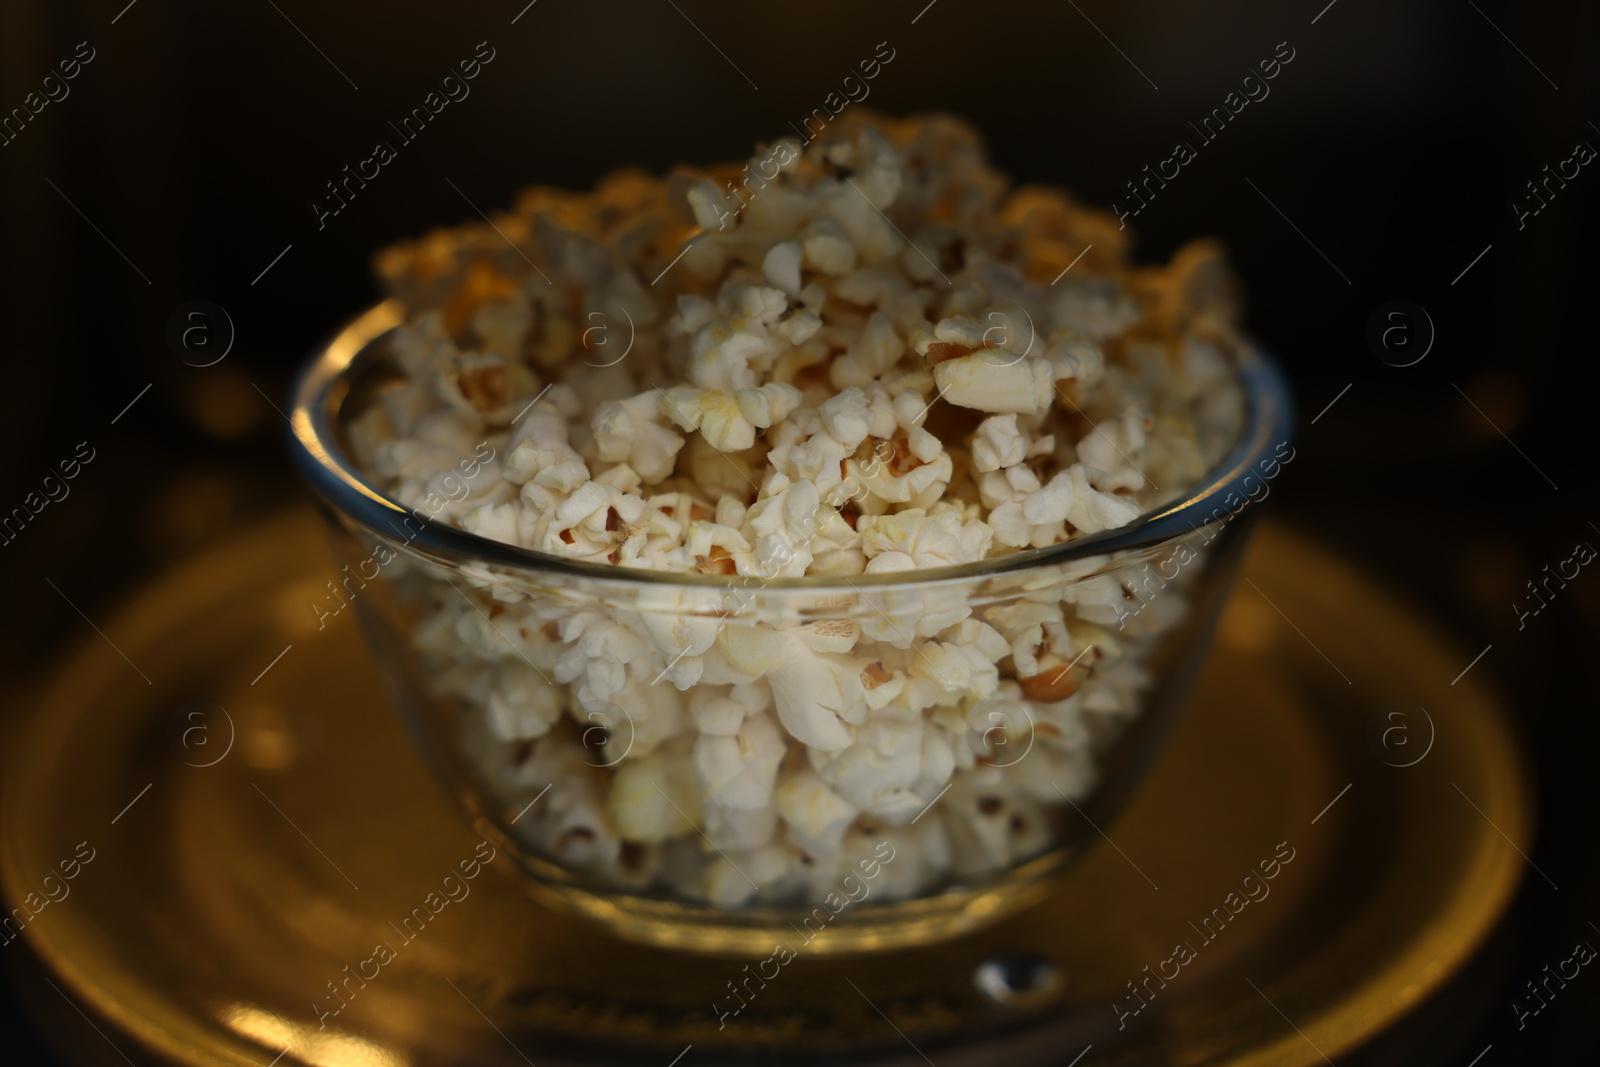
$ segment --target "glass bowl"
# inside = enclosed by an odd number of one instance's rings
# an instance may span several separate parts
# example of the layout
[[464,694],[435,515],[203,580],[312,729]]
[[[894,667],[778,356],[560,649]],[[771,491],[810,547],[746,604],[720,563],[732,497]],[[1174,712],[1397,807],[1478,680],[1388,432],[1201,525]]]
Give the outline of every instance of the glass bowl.
[[495,455],[487,439],[415,509],[385,497],[353,461],[345,429],[393,370],[386,336],[405,316],[392,299],[352,321],[310,362],[297,383],[291,419],[294,457],[322,503],[343,568],[324,610],[353,605],[391,693],[428,761],[541,902],[580,913],[625,938],[676,949],[729,954],[871,952],[952,937],[1026,906],[1111,823],[1160,747],[1202,657],[1238,561],[1253,503],[1291,459],[1292,404],[1280,371],[1248,349],[1236,366],[1245,399],[1240,438],[1199,486],[1119,529],[967,565],[836,579],[661,573],[568,560],[482,538],[431,517]]

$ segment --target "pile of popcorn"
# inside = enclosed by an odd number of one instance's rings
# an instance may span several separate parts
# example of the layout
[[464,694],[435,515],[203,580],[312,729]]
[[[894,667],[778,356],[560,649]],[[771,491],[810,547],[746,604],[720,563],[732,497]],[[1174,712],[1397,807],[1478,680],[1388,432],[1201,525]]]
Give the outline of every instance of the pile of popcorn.
[[616,569],[727,576],[729,591],[807,575],[833,587],[832,614],[741,610],[731,593],[654,582],[623,598],[541,591],[536,570],[519,577],[412,568],[422,616],[411,638],[438,693],[452,702],[460,746],[509,814],[540,797],[510,828],[534,853],[608,884],[728,906],[817,899],[885,839],[897,850],[880,892],[904,898],[1000,872],[1052,845],[1052,809],[1095,785],[1096,753],[1137,713],[1152,651],[1185,609],[1176,587],[1133,616],[1118,575],[1088,571],[983,602],[952,591],[856,596],[855,577],[976,563],[1125,525],[1198,482],[1236,440],[1243,417],[1232,283],[1214,245],[1186,245],[1167,267],[1132,267],[1115,219],[1050,188],[1009,188],[966,125],[943,116],[894,121],[853,108],[810,145],[791,137],[763,147],[747,164],[612,175],[588,194],[533,188],[493,223],[440,231],[380,253],[377,272],[408,313],[388,342],[396,373],[348,429],[352,450],[375,484],[399,503],[488,539]]

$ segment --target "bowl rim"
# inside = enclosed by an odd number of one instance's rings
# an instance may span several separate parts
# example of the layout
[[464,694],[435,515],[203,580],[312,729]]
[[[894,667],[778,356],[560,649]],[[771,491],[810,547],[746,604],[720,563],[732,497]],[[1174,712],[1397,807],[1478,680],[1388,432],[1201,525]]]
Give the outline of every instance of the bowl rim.
[[[1244,482],[1253,475],[1263,482],[1271,477],[1255,472],[1269,449],[1291,443],[1295,426],[1294,402],[1285,375],[1274,360],[1247,343],[1240,346],[1237,373],[1245,395],[1245,418],[1239,437],[1224,457],[1180,499],[1147,511],[1126,526],[976,562],[887,573],[764,578],[750,575],[713,575],[626,567],[572,559],[485,538],[403,506],[372,484],[343,447],[337,430],[339,413],[350,392],[350,376],[375,351],[376,343],[406,321],[405,303],[391,297],[351,319],[308,359],[291,388],[290,448],[297,467],[320,497],[339,513],[382,536],[402,518],[417,532],[404,539],[406,546],[484,564],[638,587],[679,587],[729,591],[755,578],[763,589],[849,594],[868,588],[910,589],[967,581],[1149,549],[1190,534],[1223,515],[1243,510],[1251,498]],[[1234,509],[1221,504],[1235,493],[1247,502]]]

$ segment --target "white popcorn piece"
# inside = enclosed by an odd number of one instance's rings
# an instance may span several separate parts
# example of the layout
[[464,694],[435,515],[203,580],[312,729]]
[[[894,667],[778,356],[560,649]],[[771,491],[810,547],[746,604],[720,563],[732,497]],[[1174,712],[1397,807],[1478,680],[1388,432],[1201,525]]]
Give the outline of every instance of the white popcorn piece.
[[800,402],[800,393],[791,386],[781,383],[770,383],[759,388],[743,389],[733,393],[679,385],[661,395],[664,413],[685,430],[699,430],[709,444],[719,452],[735,452],[750,448],[754,444],[756,428],[765,429],[783,417]]
[[905,674],[899,670],[891,671],[884,667],[881,660],[869,664],[863,668],[860,675],[863,701],[869,710],[876,711],[888,706],[900,696],[904,689],[907,680]]
[[928,803],[932,804],[955,771],[957,764],[956,747],[954,735],[931,721],[923,731],[920,774],[913,788],[918,795],[929,797]]
[[463,516],[460,524],[463,529],[483,537],[513,545],[520,545],[520,514],[517,501],[498,504],[484,504]]
[[907,445],[909,452],[924,464],[932,464],[943,454],[943,446],[939,439],[920,425],[911,428],[907,435]]
[[511,661],[501,665],[485,704],[489,728],[495,737],[507,742],[543,737],[559,718],[562,710],[561,696],[557,689],[530,666],[520,661]]
[[436,310],[428,310],[420,313],[412,320],[397,327],[392,336],[392,347],[403,370],[412,380],[425,380],[430,377],[429,371],[455,355],[455,347],[444,327],[442,314]]
[[823,320],[815,312],[808,310],[801,310],[785,317],[780,316],[779,320],[770,327],[770,331],[791,346],[798,347],[804,345],[816,335],[823,327]]
[[853,386],[845,389],[822,405],[819,410],[822,422],[829,435],[843,447],[846,452],[853,452],[871,432],[871,423],[866,395],[859,389]]
[[725,737],[736,737],[747,714],[747,708],[738,701],[728,696],[716,696],[710,686],[700,686],[690,695],[691,711],[696,727],[702,735]]
[[1067,519],[1073,508],[1075,497],[1074,489],[1081,481],[1073,477],[1072,471],[1060,471],[1044,486],[1029,495],[1023,503],[1023,515],[1029,523],[1036,525],[1060,522]]
[[[725,289],[719,304],[730,304],[740,317],[750,323],[758,323],[764,326],[779,321],[788,310],[790,301],[783,289],[756,285],[734,285]],[[798,282],[795,287],[798,292]]]
[[1085,533],[1094,533],[1123,526],[1136,519],[1142,510],[1137,502],[1128,497],[1100,491],[1091,484],[1089,475],[1082,464],[1075,464],[1068,470],[1071,478],[1072,506],[1066,517],[1076,528]]
[[851,732],[843,720],[862,701],[861,667],[844,657],[814,653],[800,640],[790,640],[782,655],[767,674],[773,693],[779,720],[789,734],[813,750],[835,751],[848,747],[852,739]]
[[1021,463],[1025,457],[1027,444],[1026,439],[1019,429],[1015,414],[993,416],[982,420],[972,442],[972,456],[975,469],[981,472],[994,471]]
[[802,575],[812,558],[808,546],[822,526],[817,514],[821,505],[820,495],[814,485],[804,480],[779,485],[777,480],[788,481],[778,474],[767,486],[773,491],[747,510],[746,524],[752,535],[755,556],[760,573],[772,576]]
[[628,760],[620,765],[613,776],[605,811],[623,839],[645,843],[656,843],[686,832],[693,832],[700,812],[699,794],[692,777],[681,762],[661,752],[638,760]]
[[745,719],[735,736],[702,735],[694,746],[694,760],[703,802],[733,809],[757,809],[770,807],[777,770],[786,749],[781,732],[768,716],[761,714]]
[[755,622],[734,622],[722,628],[718,636],[718,646],[730,664],[752,681],[766,675],[776,665],[783,653],[787,643],[785,635],[763,623]]
[[1054,394],[1054,372],[1050,362],[1036,356],[1027,356],[1012,362],[996,362],[974,354],[942,361],[933,368],[934,378],[944,399],[955,405],[993,413],[1036,414],[1049,408]]
[[901,466],[895,457],[884,463],[875,456],[869,461],[851,459],[846,462],[847,480],[865,490],[864,503],[874,505],[873,511],[887,510],[880,505],[907,504],[916,511],[937,502],[954,474],[954,463],[949,453],[941,453],[933,462],[910,465],[903,473],[895,473]]
[[862,548],[870,561],[867,568],[869,573],[933,566],[955,565],[980,560],[987,554],[992,532],[983,522],[975,520],[965,522],[955,509],[939,508],[930,513],[914,508],[909,510],[882,516],[863,516],[857,525],[862,537]]
[[1122,418],[1109,424],[1103,422],[1095,426],[1076,446],[1077,455],[1083,464],[1102,473],[1101,485],[1107,490],[1138,490],[1144,486],[1145,478],[1137,463],[1143,453],[1146,441],[1145,426],[1150,418],[1141,405],[1134,405],[1124,412]]
[[1140,310],[1136,301],[1113,279],[1067,278],[1058,285],[1050,309],[1050,321],[1066,324],[1091,340],[1098,342],[1117,337],[1140,319]]
[[677,298],[677,316],[670,325],[673,330],[691,336],[714,321],[718,314],[717,304],[696,294],[680,294]]
[[456,412],[492,425],[507,425],[524,402],[520,400],[518,386],[538,388],[527,368],[519,362],[513,363],[497,352],[465,352],[448,361],[439,369],[436,385],[437,394]]
[[756,849],[773,840],[778,828],[778,815],[771,807],[733,808],[708,803],[703,807],[705,835],[718,848],[731,853]]
[[772,246],[763,258],[763,274],[772,285],[791,297],[797,296],[801,288],[801,264],[804,253],[802,245],[797,241],[784,241]]
[[[701,656],[717,638],[723,625],[720,619],[710,615],[697,613],[695,599],[668,592],[656,598],[649,608],[640,612],[639,617],[642,631],[650,637],[664,662],[679,661],[687,657]],[[662,600],[673,602],[669,608]]]
[[659,393],[652,392],[639,394],[628,400],[607,402],[597,407],[591,423],[599,459],[606,463],[627,464],[648,484],[658,483],[672,473],[678,453],[685,440],[657,421],[661,416]]
[[1101,349],[1092,342],[1078,338],[1069,337],[1059,340],[1053,340],[1044,354],[1054,369],[1054,376],[1058,381],[1071,380],[1080,388],[1097,384],[1104,373],[1105,358]]
[[994,539],[997,543],[1008,547],[1019,548],[1030,544],[1035,526],[1029,522],[1023,510],[1023,504],[1015,502],[1007,502],[997,506],[990,514],[988,522],[994,533]]
[[756,192],[741,216],[741,228],[745,235],[778,236],[791,236],[804,223],[814,210],[814,205],[810,199],[802,194],[769,184]]
[[806,481],[814,485],[831,506],[837,506],[859,491],[859,487],[847,482],[845,462],[852,450],[828,432],[817,432],[797,444],[781,444],[768,453],[768,460],[775,469],[794,481]]
[[1043,850],[1049,843],[1048,821],[1038,802],[1028,795],[1010,787],[1004,770],[996,767],[983,767],[956,774],[944,807],[944,823],[950,835],[955,869],[964,877],[978,877],[1004,869]]
[[504,477],[514,484],[523,484],[533,480],[541,471],[564,462],[582,463],[582,458],[568,441],[566,418],[550,400],[538,402],[518,420],[507,446],[509,456],[504,471]]
[[853,649],[861,634],[860,625],[849,619],[832,619],[800,626],[792,633],[814,651],[828,653],[847,653]]
[[804,264],[811,269],[836,277],[847,275],[854,270],[857,262],[856,251],[843,227],[831,218],[825,216],[813,220],[802,233]]
[[665,554],[665,563],[674,570],[692,569],[705,573],[740,573],[741,569],[748,571],[751,561],[751,545],[736,527],[713,522],[691,521],[684,529],[682,546]]
[[922,736],[925,722],[920,718],[902,719],[875,716],[858,729],[854,743],[836,754],[813,753],[813,764],[819,775],[846,800],[871,814],[907,822],[929,803],[911,788],[921,776]]
[[986,358],[1001,364],[1013,362],[1012,356],[1046,355],[1046,345],[1037,335],[1037,328],[1028,312],[1022,307],[1010,306],[990,309],[982,318],[985,328],[981,339],[982,347],[990,350]]
[[720,907],[733,908],[745,904],[760,891],[761,887],[777,881],[788,869],[788,851],[775,843],[770,842],[757,848],[737,854],[738,863],[730,856],[717,855],[710,861],[705,878],[705,896],[709,902]]
[[[969,316],[953,316],[939,321],[934,328],[934,339],[940,342],[962,346],[970,350],[987,347],[987,331],[984,324]],[[928,350],[924,347],[921,354],[926,355]]]
[[687,199],[698,226],[705,230],[722,230],[731,225],[738,210],[738,199],[728,195],[710,178],[698,180],[687,192]]
[[546,808],[539,820],[530,825],[527,830],[536,848],[564,864],[581,869],[588,868],[608,869],[615,865],[620,855],[622,844],[593,796],[587,791],[572,798],[569,803],[559,803],[553,790],[540,805]]
[[773,796],[775,810],[786,826],[792,840],[812,855],[818,857],[831,857],[838,853],[845,833],[861,810],[834,790],[812,769],[802,768],[786,776],[778,785]]
[[905,345],[898,333],[890,316],[881,310],[872,314],[858,337],[843,356],[835,361],[830,372],[832,383],[835,387],[865,386],[894,365],[905,351]]
[[[999,684],[998,669],[993,661],[976,648],[943,641],[928,641],[917,647],[918,655],[909,662],[908,677],[913,683],[920,680],[935,682],[942,693],[957,696],[969,695],[980,698],[990,695]],[[929,704],[948,702],[935,693],[926,690]]]
[[704,389],[729,392],[753,388],[757,383],[756,373],[751,366],[752,361],[761,361],[774,354],[771,341],[762,323],[740,315],[726,322],[716,320],[696,332],[691,343],[691,359],[687,376],[691,383]]
[[704,233],[690,238],[683,250],[681,263],[692,275],[704,281],[711,281],[720,276],[726,267],[727,259],[723,246],[712,233]]
[[687,729],[690,719],[684,708],[684,699],[674,687],[663,684],[651,684],[649,680],[636,679],[604,700],[590,699],[586,702],[580,697],[581,716],[575,711],[573,716],[583,729],[583,741],[586,748],[601,750],[585,761],[597,765],[612,765],[621,760],[646,756]]

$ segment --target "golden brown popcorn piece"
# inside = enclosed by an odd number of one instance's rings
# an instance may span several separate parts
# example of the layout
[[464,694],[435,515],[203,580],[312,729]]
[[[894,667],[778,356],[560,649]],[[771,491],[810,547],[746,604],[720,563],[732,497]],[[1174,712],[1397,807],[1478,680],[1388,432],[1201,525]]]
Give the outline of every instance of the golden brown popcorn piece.
[[1229,269],[1225,250],[1219,242],[1207,238],[1186,243],[1175,252],[1168,267],[1157,275],[1163,280],[1159,287],[1160,301],[1153,307],[1147,307],[1147,313],[1175,336],[1188,329],[1200,319],[1231,325],[1239,314],[1239,297],[1238,286]]
[[1045,703],[1053,703],[1066,699],[1076,692],[1087,673],[1086,669],[1066,664],[1060,664],[1054,667],[1048,668],[1035,675],[1018,679],[1024,694],[1033,700]]
[[722,546],[718,545],[711,548],[710,556],[697,556],[694,571],[702,574],[733,575],[737,573],[737,566],[735,561]]
[[872,690],[893,680],[893,673],[885,669],[881,661],[874,661],[861,670],[861,681],[864,689]]
[[503,409],[509,402],[510,394],[508,373],[504,365],[497,362],[484,361],[469,369],[464,369],[458,380],[458,387],[463,396],[481,413],[488,415]]
[[1030,185],[1017,188],[1000,207],[996,221],[1009,230],[1019,244],[1023,270],[1029,280],[1049,284],[1071,264],[1074,273],[1096,276],[1116,275],[1125,269],[1125,258],[1132,231],[1121,227],[1114,214],[1082,206],[1061,189]]
[[903,475],[918,467],[923,465],[923,461],[911,451],[908,439],[903,433],[890,440],[892,455],[887,464],[889,471],[896,476]]
[[488,260],[480,259],[473,263],[443,309],[445,328],[453,336],[461,336],[475,311],[486,301],[509,298],[520,287],[516,281],[502,274]]

